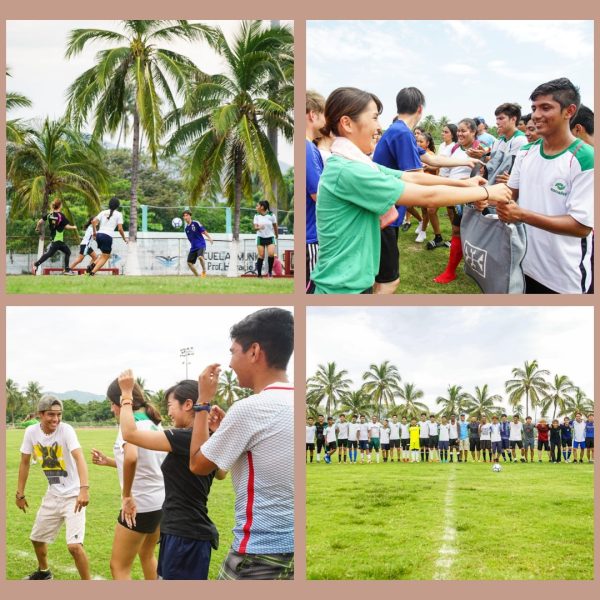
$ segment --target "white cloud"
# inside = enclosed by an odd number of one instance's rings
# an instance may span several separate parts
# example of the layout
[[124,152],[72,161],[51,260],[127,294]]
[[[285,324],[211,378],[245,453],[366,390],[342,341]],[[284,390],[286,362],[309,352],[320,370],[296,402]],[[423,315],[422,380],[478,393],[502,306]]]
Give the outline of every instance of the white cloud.
[[459,63],[449,63],[442,66],[441,70],[447,73],[455,75],[472,75],[477,73],[477,69],[467,64]]

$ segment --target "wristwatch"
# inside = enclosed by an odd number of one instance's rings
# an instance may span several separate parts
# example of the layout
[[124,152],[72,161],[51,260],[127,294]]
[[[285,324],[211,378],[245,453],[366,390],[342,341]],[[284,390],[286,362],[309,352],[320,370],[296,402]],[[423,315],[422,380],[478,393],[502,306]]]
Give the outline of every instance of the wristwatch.
[[194,404],[192,409],[196,412],[206,411],[209,412],[211,408],[211,404]]

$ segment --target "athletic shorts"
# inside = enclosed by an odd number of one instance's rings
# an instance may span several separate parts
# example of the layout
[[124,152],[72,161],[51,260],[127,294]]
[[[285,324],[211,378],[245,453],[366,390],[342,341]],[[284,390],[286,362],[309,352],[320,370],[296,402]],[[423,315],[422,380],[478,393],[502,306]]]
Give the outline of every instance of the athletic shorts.
[[525,450],[530,449],[532,449],[532,451],[535,447],[535,440],[532,438],[527,438],[524,440],[524,444],[523,446]]
[[80,244],[79,249],[79,254],[83,256],[87,255],[91,255],[94,251],[92,247],[88,244]]
[[564,448],[571,448],[572,446],[572,438],[570,439],[561,439],[561,446]]
[[438,448],[439,436],[430,436],[429,441],[429,447],[432,448]]
[[316,441],[316,445],[317,453],[320,453],[325,446],[325,441],[324,437],[317,437]]
[[419,438],[419,447],[423,449],[428,448],[429,448],[429,438]]
[[481,450],[481,446],[480,439],[478,438],[470,438],[469,441],[469,448],[471,452]]
[[395,440],[390,440],[390,447],[393,448],[400,448],[400,439],[393,439]]
[[449,441],[439,441],[438,444],[438,448],[441,450],[448,450],[449,448]]
[[586,442],[584,441],[575,441],[573,444],[573,448],[576,449],[585,449],[586,447]]
[[588,448],[593,449],[594,447],[594,438],[590,438],[586,437],[585,440],[585,447]]
[[316,265],[318,254],[318,243],[306,243],[306,284],[308,285],[310,281],[310,277]]
[[495,454],[501,454],[503,449],[502,442],[503,441],[493,441],[491,444],[492,453]]
[[348,440],[349,448],[354,449],[356,450],[358,447],[358,441],[356,440]]
[[381,445],[381,449],[385,451],[389,451],[390,449],[390,444],[388,443],[382,443]]
[[315,447],[315,444],[313,443],[306,443],[306,451],[314,451]]
[[211,555],[213,544],[208,540],[198,540],[167,534],[160,534],[160,547],[158,559],[158,575],[161,580],[207,580]]
[[336,450],[337,448],[337,443],[335,442],[328,442],[327,445],[327,450],[329,451]]
[[369,450],[371,450],[376,449],[374,450],[379,451],[380,447],[380,439],[378,438],[372,438],[369,442]]
[[510,447],[511,449],[515,449],[517,447],[523,449],[524,445],[522,440],[510,440]]
[[197,260],[199,256],[203,258],[205,251],[205,247],[201,247],[203,248],[194,249],[190,250],[190,251],[187,258],[187,262],[191,264],[194,264]]
[[463,439],[459,439],[459,450],[462,451],[468,451],[470,446],[468,437]]
[[480,444],[481,450],[491,450],[492,444],[491,440],[486,440],[480,440]]
[[162,510],[160,510],[142,513],[137,513],[135,518],[136,522],[135,526],[129,527],[125,521],[121,519],[120,512],[117,519],[118,523],[128,529],[141,533],[151,533],[155,532],[160,523],[162,516]]
[[547,441],[540,441],[538,438],[538,443],[537,448],[539,451],[544,450],[549,451],[549,442]]
[[104,254],[111,254],[112,248],[113,239],[110,235],[103,233],[96,233],[96,240],[99,250]]
[[458,439],[454,438],[453,438],[449,440],[449,447],[452,448],[457,448],[458,446]]
[[510,448],[509,439],[507,438],[502,438],[501,442],[502,444],[502,448],[505,450]]
[[399,278],[399,259],[398,236],[399,228],[388,226],[380,231],[381,245],[379,272],[374,280],[378,283],[387,283],[395,281]]
[[[419,442],[415,442],[413,443],[409,441],[409,450],[420,450],[420,446]],[[404,440],[403,441],[404,443]]]
[[221,566],[218,576],[218,580],[290,580],[294,578],[294,557],[293,553],[287,554],[241,554],[231,548],[228,554]]
[[359,449],[362,450],[369,450],[369,441],[367,440],[360,440],[359,443]]
[[66,544],[83,544],[85,533],[85,515],[87,509],[83,508],[80,512],[74,513],[75,502],[78,496],[76,495],[65,498],[47,492],[43,498],[30,535],[30,540],[38,542],[53,543],[64,522],[66,526]]
[[343,448],[347,448],[348,446],[348,439],[338,439],[338,447]]
[[266,246],[273,245],[274,243],[274,237],[263,237],[257,236],[257,238],[256,242],[257,246]]
[[408,450],[410,447],[410,439],[408,438],[402,438],[401,441],[401,446],[403,450]]

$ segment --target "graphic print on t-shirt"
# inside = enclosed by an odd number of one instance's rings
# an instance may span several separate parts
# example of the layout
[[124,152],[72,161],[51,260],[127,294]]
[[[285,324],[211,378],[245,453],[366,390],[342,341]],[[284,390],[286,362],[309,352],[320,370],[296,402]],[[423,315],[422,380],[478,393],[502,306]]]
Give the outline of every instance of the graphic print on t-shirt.
[[45,446],[40,443],[34,445],[34,451],[37,458],[41,460],[42,469],[48,480],[49,485],[57,485],[61,483],[61,477],[67,477],[68,475],[63,457],[63,448],[56,442],[49,446]]

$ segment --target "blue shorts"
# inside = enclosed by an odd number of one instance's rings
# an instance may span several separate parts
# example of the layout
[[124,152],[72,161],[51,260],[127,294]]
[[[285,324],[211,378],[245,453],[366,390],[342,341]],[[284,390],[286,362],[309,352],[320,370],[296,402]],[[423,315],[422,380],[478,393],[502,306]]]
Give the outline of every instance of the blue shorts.
[[585,449],[586,447],[585,441],[576,441],[574,442],[573,443],[573,448],[576,449]]
[[502,438],[501,443],[503,451],[510,448],[509,439],[510,438]]
[[448,450],[449,448],[449,441],[439,441],[438,444],[438,448],[441,450]]
[[112,243],[113,239],[112,236],[108,235],[104,233],[96,233],[96,240],[99,250],[104,254],[111,254],[112,248]]
[[167,534],[160,534],[160,547],[158,561],[158,576],[165,580],[207,580],[211,555],[212,545],[210,540],[198,540]]
[[501,453],[503,449],[503,445],[502,441],[492,441],[492,452],[495,454],[499,454]]
[[359,443],[359,449],[362,450],[369,450],[369,441],[367,440],[360,440]]

